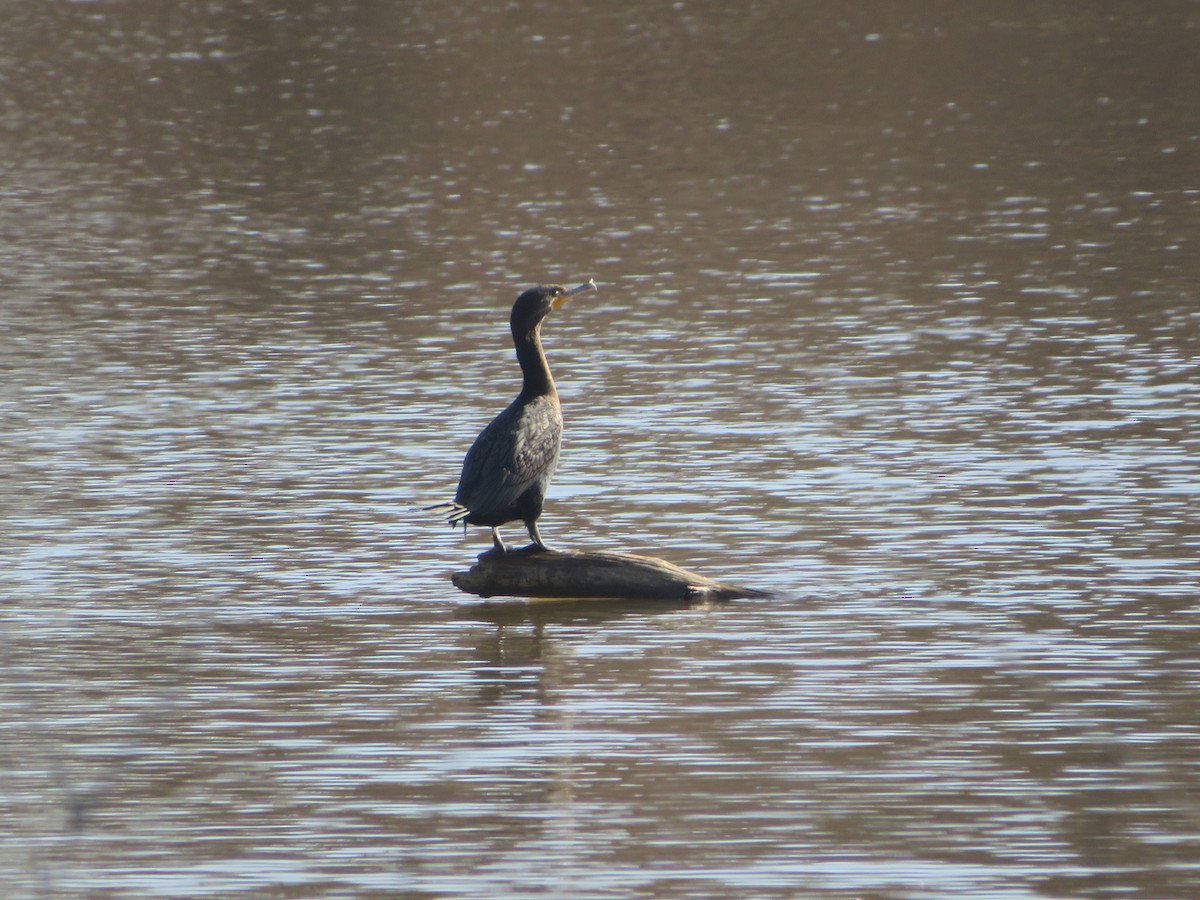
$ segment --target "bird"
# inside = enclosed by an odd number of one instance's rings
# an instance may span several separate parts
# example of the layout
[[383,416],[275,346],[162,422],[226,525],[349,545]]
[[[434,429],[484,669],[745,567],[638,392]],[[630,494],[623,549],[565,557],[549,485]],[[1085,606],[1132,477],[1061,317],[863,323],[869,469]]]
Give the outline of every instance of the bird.
[[449,509],[448,522],[452,527],[472,525],[490,527],[494,549],[502,553],[510,552],[499,534],[499,526],[515,521],[523,522],[533,543],[526,550],[548,550],[539,532],[537,521],[541,514],[548,485],[558,462],[563,426],[559,397],[541,342],[541,325],[548,315],[578,294],[598,290],[592,279],[570,290],[558,285],[543,285],[521,292],[511,309],[510,328],[522,376],[522,387],[516,398],[478,435],[465,456],[454,501],[438,504],[425,509]]

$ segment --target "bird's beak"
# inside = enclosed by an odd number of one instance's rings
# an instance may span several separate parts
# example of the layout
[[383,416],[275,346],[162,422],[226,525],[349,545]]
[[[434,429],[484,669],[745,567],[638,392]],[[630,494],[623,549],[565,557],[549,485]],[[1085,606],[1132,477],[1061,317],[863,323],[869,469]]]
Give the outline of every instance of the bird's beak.
[[560,296],[555,298],[551,301],[552,308],[557,309],[563,305],[573,297],[579,294],[598,290],[593,278],[588,280],[590,281],[570,289]]

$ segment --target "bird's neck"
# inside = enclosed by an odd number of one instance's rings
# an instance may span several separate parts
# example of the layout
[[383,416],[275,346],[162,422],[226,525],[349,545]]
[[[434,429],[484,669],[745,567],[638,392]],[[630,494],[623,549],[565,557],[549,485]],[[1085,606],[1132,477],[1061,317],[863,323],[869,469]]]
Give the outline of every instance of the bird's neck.
[[528,399],[541,396],[556,396],[556,390],[554,382],[540,339],[540,328],[536,326],[528,331],[514,331],[513,335],[517,358],[523,375],[523,384],[521,396]]

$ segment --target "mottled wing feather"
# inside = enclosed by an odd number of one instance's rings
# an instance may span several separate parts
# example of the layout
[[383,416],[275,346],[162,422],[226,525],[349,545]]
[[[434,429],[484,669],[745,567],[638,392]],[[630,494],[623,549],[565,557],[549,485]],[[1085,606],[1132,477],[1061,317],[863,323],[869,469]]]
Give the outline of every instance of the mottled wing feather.
[[547,482],[557,462],[561,432],[561,419],[556,405],[542,397],[525,406],[513,405],[500,414],[478,437],[466,455],[455,501],[482,518],[504,515],[514,507],[519,497],[538,481]]

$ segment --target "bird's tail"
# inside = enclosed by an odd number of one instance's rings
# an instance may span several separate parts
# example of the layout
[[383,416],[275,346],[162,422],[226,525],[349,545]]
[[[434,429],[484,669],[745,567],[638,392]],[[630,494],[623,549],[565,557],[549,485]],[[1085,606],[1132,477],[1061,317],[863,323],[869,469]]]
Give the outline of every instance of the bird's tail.
[[471,512],[468,508],[455,501],[449,501],[424,507],[423,511],[429,511],[441,509],[448,510],[447,521],[452,527],[456,527],[461,524],[466,530],[466,518]]

